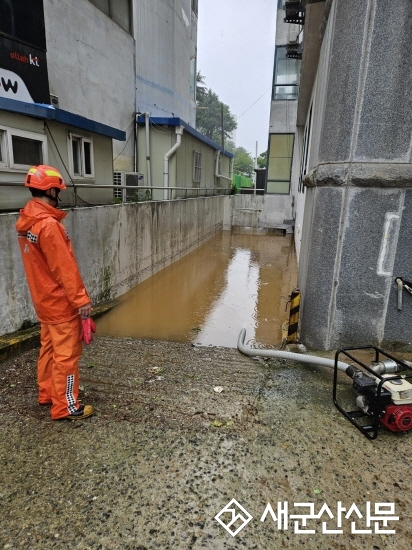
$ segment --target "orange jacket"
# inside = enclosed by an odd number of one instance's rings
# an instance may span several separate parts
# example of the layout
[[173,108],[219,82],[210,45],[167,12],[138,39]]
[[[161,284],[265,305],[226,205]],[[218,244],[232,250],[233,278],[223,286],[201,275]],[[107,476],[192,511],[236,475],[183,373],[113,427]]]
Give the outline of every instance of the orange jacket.
[[67,214],[39,200],[34,198],[28,202],[24,209],[20,210],[20,216],[16,224],[23,261],[34,306],[39,321],[48,324],[57,324],[73,319],[78,315],[78,309],[91,302],[79,272],[70,239],[64,227],[60,222]]

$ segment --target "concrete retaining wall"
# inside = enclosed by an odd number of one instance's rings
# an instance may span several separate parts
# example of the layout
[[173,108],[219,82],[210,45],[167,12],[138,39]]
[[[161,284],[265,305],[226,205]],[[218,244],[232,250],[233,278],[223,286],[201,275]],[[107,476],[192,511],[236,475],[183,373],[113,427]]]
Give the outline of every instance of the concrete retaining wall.
[[[158,202],[151,202],[81,208],[70,211],[64,223],[72,240],[82,275],[88,290],[95,304],[117,297],[148,277],[192,251],[218,231],[223,230],[223,221],[229,197],[210,197],[205,198]],[[18,217],[17,213],[0,215],[0,254],[3,259],[2,276],[0,280],[0,335],[13,332],[37,320],[31,302],[14,227]]]
[[291,200],[289,195],[248,195],[236,195],[232,197],[231,226],[237,226],[259,228],[270,228],[283,227],[285,219],[291,219],[292,215]]

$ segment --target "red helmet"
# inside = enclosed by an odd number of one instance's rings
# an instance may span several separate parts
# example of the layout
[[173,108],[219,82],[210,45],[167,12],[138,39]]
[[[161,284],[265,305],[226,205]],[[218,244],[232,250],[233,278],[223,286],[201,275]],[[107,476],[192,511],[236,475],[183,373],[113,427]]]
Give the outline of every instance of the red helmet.
[[25,186],[45,191],[55,187],[61,190],[66,189],[66,185],[60,172],[56,168],[46,165],[35,165],[28,170],[25,181]]

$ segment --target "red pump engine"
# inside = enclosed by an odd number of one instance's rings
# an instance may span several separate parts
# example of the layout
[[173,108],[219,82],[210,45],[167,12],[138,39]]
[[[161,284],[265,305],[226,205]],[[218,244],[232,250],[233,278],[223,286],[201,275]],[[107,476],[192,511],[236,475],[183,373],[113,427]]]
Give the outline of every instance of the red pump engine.
[[408,430],[412,429],[412,406],[392,405],[388,405],[385,410],[384,416],[380,418],[380,422],[387,428],[393,432],[409,431]]
[[[334,402],[339,411],[369,439],[376,439],[380,425],[395,433],[406,432],[412,429],[412,363],[404,360],[397,359],[375,346],[364,346],[337,351],[335,358],[333,397]],[[353,381],[353,389],[357,395],[356,402],[359,410],[347,411],[339,404],[337,396],[337,387],[338,359],[340,354],[346,355],[352,362],[344,371]],[[360,358],[353,356],[352,351],[374,351],[375,359],[370,365],[365,364]]]

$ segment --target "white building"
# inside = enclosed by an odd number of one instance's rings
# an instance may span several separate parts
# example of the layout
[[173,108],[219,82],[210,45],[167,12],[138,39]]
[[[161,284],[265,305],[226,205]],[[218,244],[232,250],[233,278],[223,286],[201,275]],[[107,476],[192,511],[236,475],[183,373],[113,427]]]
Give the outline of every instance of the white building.
[[[197,18],[197,0],[58,0],[14,0],[0,2],[0,207],[2,211],[20,208],[27,199],[27,192],[20,186],[29,166],[38,163],[52,164],[60,169],[70,188],[61,196],[65,204],[87,205],[113,202],[113,189],[97,187],[113,184],[114,171],[116,183],[125,179],[117,176],[124,173],[137,174],[132,183],[161,187],[166,183],[163,176],[164,158],[177,140],[175,132],[176,118],[182,121],[182,144],[176,158],[170,158],[169,183],[187,187],[229,188],[230,153],[222,153],[224,161],[219,163],[223,173],[215,169],[220,147],[198,135],[194,139]],[[152,177],[147,172],[147,142],[139,139],[138,115],[149,115]],[[203,175],[199,181],[197,165],[203,160]],[[162,132],[156,132],[155,120],[162,120]],[[164,199],[166,194],[153,191],[152,198]],[[171,129],[169,139],[165,139],[166,126]],[[170,193],[168,199],[179,195]]]

